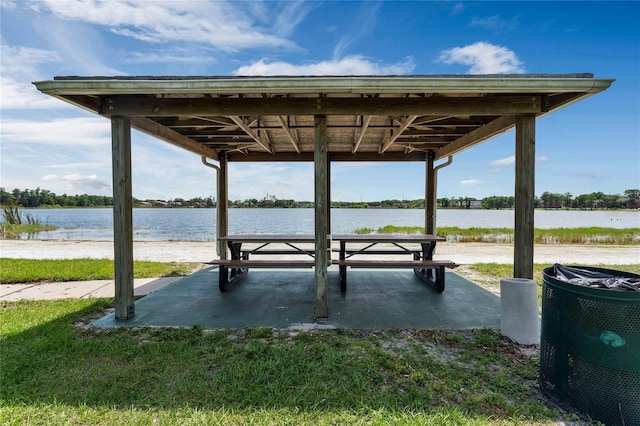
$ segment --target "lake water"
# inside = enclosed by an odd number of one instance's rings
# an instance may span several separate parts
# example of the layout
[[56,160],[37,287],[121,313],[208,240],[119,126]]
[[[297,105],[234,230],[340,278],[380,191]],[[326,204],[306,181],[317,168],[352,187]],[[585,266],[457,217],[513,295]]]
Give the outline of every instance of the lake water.
[[[193,209],[142,208],[133,210],[134,241],[215,241],[216,219],[216,209]],[[32,216],[41,223],[58,227],[56,231],[42,232],[23,238],[40,239],[79,240],[113,240],[113,225],[112,210],[108,208],[90,209],[24,209],[24,213]],[[229,209],[229,233],[293,233],[314,234],[314,209]],[[535,210],[535,228],[556,228],[599,227],[622,228],[640,227],[640,211],[569,211]],[[375,229],[388,225],[405,226],[424,226],[424,210],[380,209],[331,209],[332,233],[353,233],[356,229],[365,227]],[[461,210],[453,209],[437,211],[437,226],[456,226],[461,228],[480,227],[501,227],[514,228],[514,210]]]

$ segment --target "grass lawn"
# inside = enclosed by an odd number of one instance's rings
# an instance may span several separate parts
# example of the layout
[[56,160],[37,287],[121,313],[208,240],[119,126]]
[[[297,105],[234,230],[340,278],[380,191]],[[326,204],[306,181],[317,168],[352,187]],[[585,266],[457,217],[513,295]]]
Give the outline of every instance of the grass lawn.
[[[46,259],[20,259],[0,258],[0,282],[10,284],[14,283],[43,282],[47,281],[54,282],[85,280],[114,279],[114,261],[107,259],[64,259],[60,260]],[[134,261],[134,278],[146,278],[187,275],[200,265],[187,263],[166,263],[146,261]]]
[[541,396],[537,384],[538,360],[489,330],[454,332],[419,330],[361,331],[333,330],[302,332],[264,328],[224,330],[127,328],[106,330],[84,327],[90,318],[100,316],[113,302],[106,299],[6,302],[1,306],[0,424],[84,424],[89,425],[146,424],[309,424],[504,425],[509,424],[550,425],[559,420],[578,420],[573,416],[547,404]]
[[[541,394],[537,382],[539,360],[536,348],[515,345],[492,330],[458,331],[412,330],[318,330],[305,332],[264,328],[240,329],[203,329],[143,328],[98,329],[85,326],[114,306],[111,299],[4,302],[0,303],[0,424],[15,425],[115,425],[305,424],[312,425],[356,424],[445,425],[557,425],[560,420],[575,425],[589,424],[547,402]],[[33,280],[41,280],[53,270],[76,271],[62,276],[88,279],[87,272],[99,269],[92,259],[57,261],[23,261],[0,259],[1,271],[29,271]],[[510,276],[512,265],[478,264],[465,267],[461,273],[481,283],[499,282],[499,277]],[[147,269],[146,275],[183,273],[170,269]],[[638,271],[639,265],[609,265],[608,268]],[[544,265],[535,265],[535,273],[539,280]],[[137,272],[146,269],[136,264]]]

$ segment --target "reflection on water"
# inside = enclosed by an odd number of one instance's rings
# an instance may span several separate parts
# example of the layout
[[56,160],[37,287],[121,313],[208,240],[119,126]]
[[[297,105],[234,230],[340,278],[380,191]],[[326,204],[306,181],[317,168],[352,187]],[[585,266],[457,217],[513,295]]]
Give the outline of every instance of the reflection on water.
[[[215,241],[216,209],[161,209],[133,209],[133,236],[135,241]],[[24,209],[42,224],[56,226],[58,230],[41,232],[21,238],[64,240],[113,240],[113,218],[111,209]],[[314,209],[229,209],[229,233],[314,233]],[[640,211],[569,211],[535,210],[535,227],[540,229],[591,227],[627,228],[640,227]],[[353,233],[356,229],[366,227],[376,229],[387,225],[404,226],[424,226],[424,210],[383,209],[332,209],[331,222],[332,233]],[[437,226],[456,226],[462,228],[480,227],[485,228],[514,228],[514,210],[437,210]]]

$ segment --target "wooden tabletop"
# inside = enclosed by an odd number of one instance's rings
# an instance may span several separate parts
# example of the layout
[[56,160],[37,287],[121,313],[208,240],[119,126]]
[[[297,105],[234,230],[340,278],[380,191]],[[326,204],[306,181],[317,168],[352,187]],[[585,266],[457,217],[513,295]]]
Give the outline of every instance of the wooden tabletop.
[[[364,235],[358,234],[336,234],[327,236],[328,240],[351,242],[372,243],[376,242],[383,243],[419,243],[437,241],[445,241],[445,237],[441,237],[431,234],[405,234],[401,235],[391,234],[368,234]],[[234,234],[217,238],[221,241],[227,241],[247,243],[264,243],[268,242],[279,243],[313,243],[316,237],[312,234]]]
[[[316,237],[312,234],[234,234],[217,238],[221,241],[226,241],[248,243],[265,243],[269,242],[278,243],[313,243]],[[329,241],[331,238],[329,235],[328,237]]]
[[431,234],[406,234],[402,235],[390,234],[348,234],[350,235],[342,234],[336,235],[332,235],[332,239],[338,241],[369,243],[419,243],[437,241],[444,241],[447,239]]

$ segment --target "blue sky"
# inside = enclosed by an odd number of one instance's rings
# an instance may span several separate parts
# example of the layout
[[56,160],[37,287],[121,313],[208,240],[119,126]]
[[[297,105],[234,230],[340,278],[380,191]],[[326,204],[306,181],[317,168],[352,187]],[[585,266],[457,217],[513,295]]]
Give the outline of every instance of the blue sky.
[[[600,191],[611,194],[640,186],[640,2],[399,2],[153,1],[81,0],[1,1],[0,87],[0,185],[9,190],[41,187],[59,194],[111,194],[110,121],[39,93],[30,82],[66,75],[329,75],[513,73],[593,73],[598,78],[616,78],[611,89],[537,120],[536,161],[536,195],[545,191],[578,194]],[[203,166],[198,156],[134,131],[133,136],[133,191],[136,198],[164,199],[215,195],[215,172]],[[452,165],[441,169],[438,178],[438,197],[481,197],[514,194],[514,132],[509,132],[455,156]],[[339,201],[424,198],[424,164],[339,163],[332,167],[332,198]],[[313,166],[305,163],[230,164],[230,199],[261,198],[270,193],[278,198],[313,199]]]

